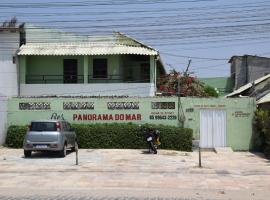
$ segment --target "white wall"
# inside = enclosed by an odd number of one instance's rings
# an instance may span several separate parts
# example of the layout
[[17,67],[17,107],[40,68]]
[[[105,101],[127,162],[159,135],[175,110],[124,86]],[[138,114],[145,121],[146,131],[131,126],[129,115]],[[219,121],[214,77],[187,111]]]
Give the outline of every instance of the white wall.
[[7,98],[11,96],[17,96],[18,94],[17,68],[16,63],[13,63],[13,56],[15,56],[15,54],[19,47],[19,33],[9,32],[0,32],[0,145],[1,145],[5,142],[6,134],[6,130],[7,126],[6,122],[7,112]]
[[46,95],[67,96],[123,96],[121,95],[128,96],[154,96],[154,83],[111,83],[109,84],[20,84],[20,88],[21,96],[39,96]]
[[17,70],[16,63],[13,63],[13,56],[15,56],[17,49],[18,51],[19,45],[19,33],[7,32],[0,32],[0,96],[16,96],[18,95]]

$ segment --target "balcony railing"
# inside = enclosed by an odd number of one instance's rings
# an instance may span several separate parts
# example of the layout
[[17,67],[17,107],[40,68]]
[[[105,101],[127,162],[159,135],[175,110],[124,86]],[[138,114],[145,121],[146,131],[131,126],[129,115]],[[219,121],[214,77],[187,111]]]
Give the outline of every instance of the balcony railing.
[[[68,84],[84,83],[84,75],[76,75],[78,76],[72,75],[26,75],[26,84],[57,84],[61,83]],[[142,75],[141,78],[128,77],[121,75],[108,75],[106,76],[88,75],[88,83],[149,83],[150,79],[148,75]]]
[[66,83],[83,83],[84,81],[84,76],[82,75],[76,75],[78,76],[72,75],[26,75],[26,83],[29,84],[49,84]]

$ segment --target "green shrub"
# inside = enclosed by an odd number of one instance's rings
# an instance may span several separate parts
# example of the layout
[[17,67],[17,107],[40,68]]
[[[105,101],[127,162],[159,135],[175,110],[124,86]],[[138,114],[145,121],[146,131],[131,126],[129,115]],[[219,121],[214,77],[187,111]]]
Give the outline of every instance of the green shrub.
[[[118,149],[140,149],[147,148],[147,144],[144,138],[139,126],[134,124],[123,124],[116,123],[112,124],[89,124],[85,125],[81,124],[73,124],[72,126],[75,130],[78,138],[79,148],[102,148],[109,149],[107,148]],[[180,128],[169,126],[155,125],[151,125],[151,127],[156,128],[160,131],[161,144],[160,148],[165,149],[171,149],[185,151],[192,151],[192,130],[185,128]],[[6,142],[7,146],[11,147],[18,148],[22,147],[22,143],[26,128],[23,126],[11,126],[8,131],[7,141]],[[149,124],[144,126],[150,126]]]
[[204,90],[207,95],[207,96],[212,97],[218,97],[219,95],[217,91],[214,87],[207,85],[204,87]]
[[23,140],[27,130],[27,126],[11,126],[8,128],[6,140],[6,144],[8,147],[17,148],[22,148],[23,144]]
[[270,158],[270,113],[266,110],[261,109],[257,109],[255,113],[255,127],[256,129],[259,133],[260,138],[262,141],[262,148],[264,153],[266,157]]

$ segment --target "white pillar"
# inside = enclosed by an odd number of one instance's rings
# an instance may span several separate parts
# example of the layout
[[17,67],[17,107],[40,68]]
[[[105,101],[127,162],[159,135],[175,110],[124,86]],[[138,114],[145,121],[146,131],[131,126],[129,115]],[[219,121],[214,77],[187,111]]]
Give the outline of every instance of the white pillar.
[[88,84],[88,64],[89,62],[87,54],[86,56],[84,56],[83,68],[84,70],[83,69],[84,75],[84,84]]

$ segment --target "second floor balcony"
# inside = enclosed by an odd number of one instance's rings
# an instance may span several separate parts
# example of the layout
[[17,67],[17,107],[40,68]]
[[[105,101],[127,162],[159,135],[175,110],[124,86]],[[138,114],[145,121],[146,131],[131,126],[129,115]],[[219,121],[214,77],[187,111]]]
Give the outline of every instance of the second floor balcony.
[[[57,74],[51,75],[40,75],[34,74],[36,75],[26,75],[26,84],[83,84],[84,82],[84,75],[55,75]],[[100,76],[94,75],[88,75],[88,79],[87,83],[91,84],[92,83],[149,83],[150,81],[150,75],[148,74],[143,74],[139,76],[141,77],[135,77],[117,74],[111,75],[110,74],[105,76],[99,75]]]

